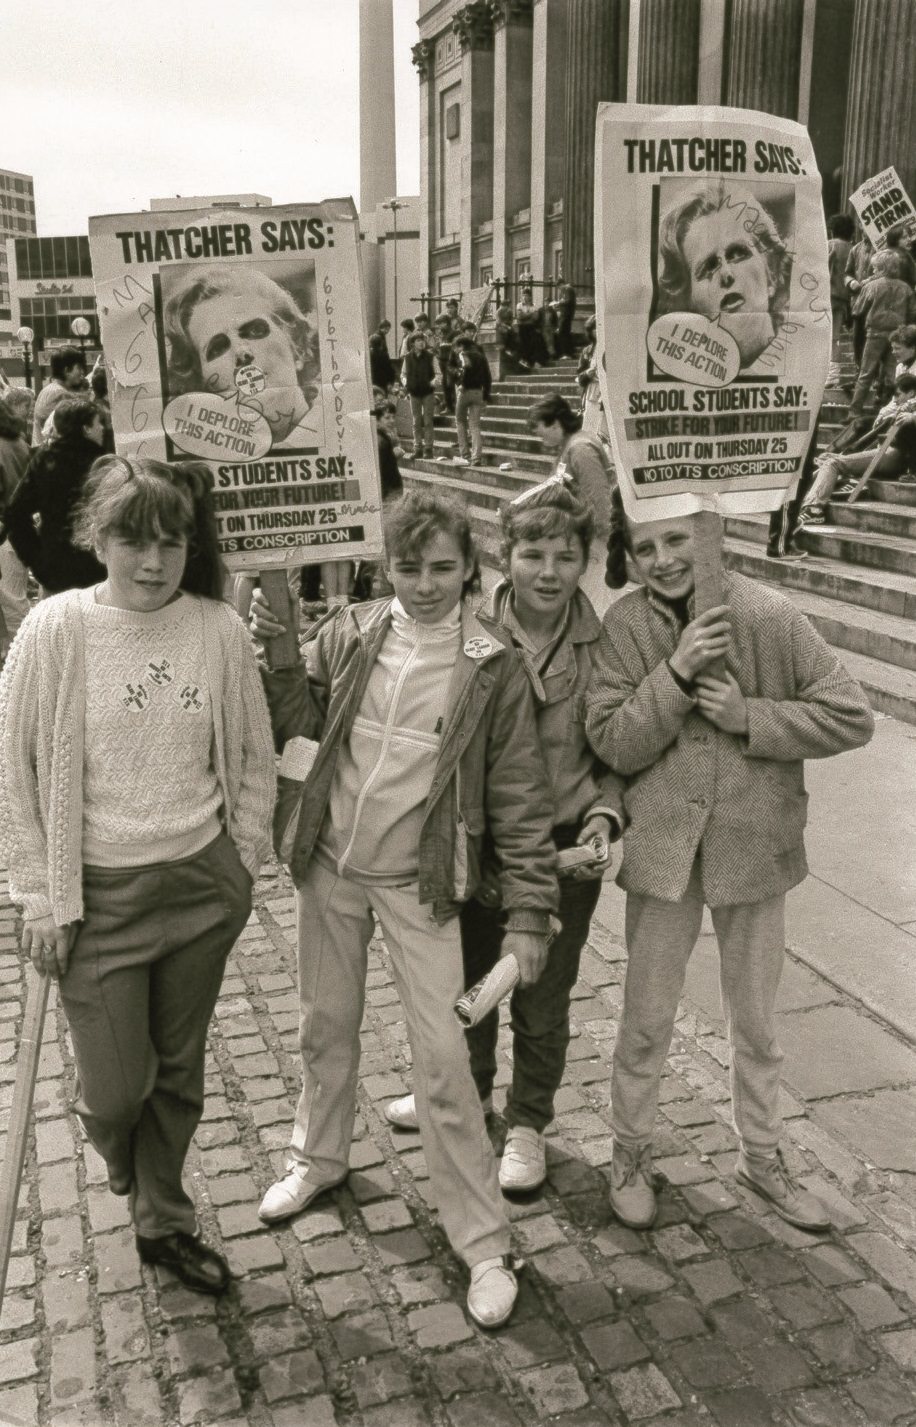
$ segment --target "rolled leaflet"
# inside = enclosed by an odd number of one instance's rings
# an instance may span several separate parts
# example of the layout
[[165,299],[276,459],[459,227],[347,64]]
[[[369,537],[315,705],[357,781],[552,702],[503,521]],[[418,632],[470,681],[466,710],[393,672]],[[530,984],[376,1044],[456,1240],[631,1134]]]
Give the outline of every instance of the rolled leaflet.
[[454,1008],[459,1024],[465,1029],[475,1026],[493,1010],[503,998],[513,991],[519,980],[519,967],[515,956],[511,954],[500,959],[489,973],[459,998]]

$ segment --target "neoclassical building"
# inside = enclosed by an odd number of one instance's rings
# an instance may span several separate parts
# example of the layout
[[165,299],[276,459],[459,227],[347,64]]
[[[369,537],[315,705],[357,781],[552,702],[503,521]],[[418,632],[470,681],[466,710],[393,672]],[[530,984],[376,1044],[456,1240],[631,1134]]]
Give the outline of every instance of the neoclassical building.
[[514,282],[525,271],[546,282],[562,275],[582,290],[593,287],[592,198],[595,110],[599,101],[732,105],[779,114],[806,122],[819,160],[828,212],[837,211],[848,192],[871,174],[893,163],[911,194],[916,195],[916,0],[419,0],[419,41],[412,49],[421,88],[421,258],[424,287],[434,296],[476,288],[494,277]]

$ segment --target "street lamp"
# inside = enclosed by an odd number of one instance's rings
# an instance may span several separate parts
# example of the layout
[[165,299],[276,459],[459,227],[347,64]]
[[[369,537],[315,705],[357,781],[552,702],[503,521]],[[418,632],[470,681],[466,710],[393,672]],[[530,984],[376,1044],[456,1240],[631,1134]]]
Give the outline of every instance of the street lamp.
[[32,385],[31,376],[31,347],[34,340],[34,330],[27,326],[21,326],[17,331],[17,340],[21,343],[23,350],[24,378],[27,388],[31,389]]
[[78,338],[80,345],[80,354],[83,359],[85,356],[85,343],[86,339],[90,334],[92,329],[91,324],[85,317],[79,316],[72,320],[70,327],[71,333]]
[[397,342],[399,329],[397,320],[398,302],[398,287],[397,264],[398,257],[397,242],[397,212],[402,208],[408,206],[406,202],[393,198],[381,205],[384,209],[392,211],[393,223],[394,259],[393,301],[394,315],[392,324]]

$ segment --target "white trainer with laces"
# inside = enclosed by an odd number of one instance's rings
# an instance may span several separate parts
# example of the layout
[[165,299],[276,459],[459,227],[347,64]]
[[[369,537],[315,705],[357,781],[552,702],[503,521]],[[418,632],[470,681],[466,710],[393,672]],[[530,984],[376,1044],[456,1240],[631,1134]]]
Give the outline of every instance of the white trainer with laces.
[[514,1126],[509,1129],[498,1173],[500,1188],[510,1192],[522,1192],[531,1191],[539,1187],[546,1177],[546,1160],[544,1136],[535,1129],[525,1126]]
[[309,1165],[294,1162],[289,1168],[285,1176],[273,1184],[264,1195],[258,1210],[259,1218],[268,1223],[280,1221],[301,1212],[317,1198],[342,1184],[346,1176],[330,1184],[316,1184],[308,1178]]
[[481,1261],[471,1269],[471,1279],[467,1299],[467,1308],[470,1316],[481,1328],[494,1329],[506,1323],[511,1315],[518,1295],[518,1283],[516,1273],[517,1261],[509,1255]]
[[[394,1127],[404,1130],[415,1130],[419,1128],[414,1094],[410,1093],[388,1104],[385,1108],[384,1113],[386,1118]],[[491,1115],[493,1110],[492,1097],[488,1096],[481,1104],[485,1116]]]

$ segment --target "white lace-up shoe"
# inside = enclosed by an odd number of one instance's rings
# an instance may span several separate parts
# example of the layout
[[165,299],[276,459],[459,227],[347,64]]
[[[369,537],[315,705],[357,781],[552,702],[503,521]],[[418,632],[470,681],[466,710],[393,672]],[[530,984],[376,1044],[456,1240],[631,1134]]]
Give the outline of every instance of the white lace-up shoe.
[[543,1183],[546,1176],[546,1162],[544,1136],[535,1129],[525,1126],[514,1126],[509,1129],[498,1173],[500,1188],[510,1192],[523,1192],[535,1190]]
[[285,1219],[301,1212],[316,1199],[344,1182],[345,1176],[331,1184],[316,1184],[308,1178],[308,1165],[295,1163],[289,1167],[285,1176],[273,1184],[264,1195],[258,1210],[259,1217],[265,1222],[272,1223]]
[[[415,1096],[411,1093],[388,1104],[385,1108],[384,1113],[386,1118],[394,1127],[404,1130],[418,1130],[418,1119],[416,1109]],[[485,1116],[491,1115],[493,1110],[492,1097],[488,1096],[481,1104]]]
[[414,1093],[410,1093],[386,1105],[384,1113],[386,1118],[396,1128],[406,1130],[418,1130],[418,1121]]
[[467,1299],[467,1307],[470,1317],[481,1327],[489,1329],[500,1327],[508,1321],[514,1307],[518,1292],[518,1283],[515,1269],[518,1265],[511,1255],[485,1260],[473,1267]]

